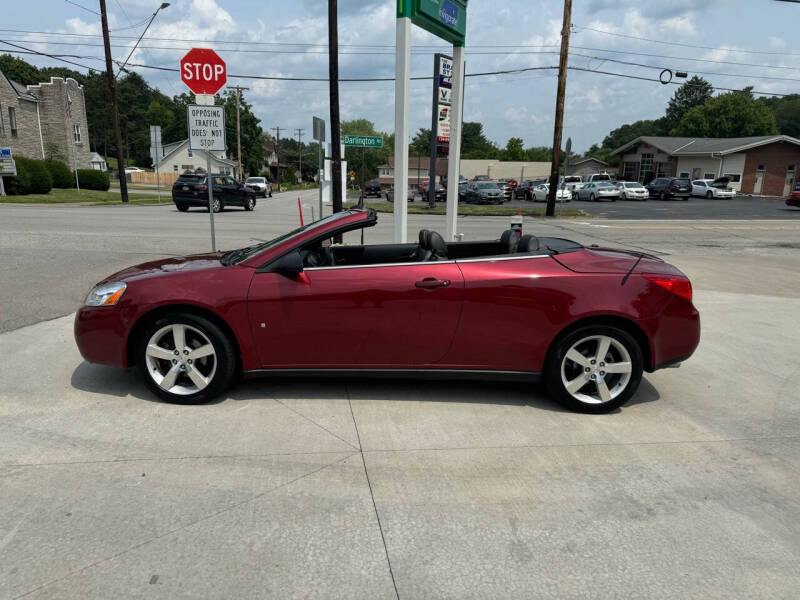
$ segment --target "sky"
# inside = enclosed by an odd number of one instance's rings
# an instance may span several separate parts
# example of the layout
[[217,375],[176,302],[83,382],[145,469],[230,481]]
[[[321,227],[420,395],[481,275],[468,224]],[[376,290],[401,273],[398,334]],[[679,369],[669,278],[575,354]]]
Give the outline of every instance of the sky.
[[[800,82],[799,53],[792,42],[800,16],[800,4],[769,0],[573,0],[570,67],[654,79],[665,68],[700,75],[718,87],[739,89],[748,85],[763,93],[796,93]],[[180,59],[190,47],[213,47],[227,63],[228,74],[291,77],[327,77],[327,0],[176,0],[159,13],[130,63],[178,69]],[[469,0],[466,45],[467,73],[557,66],[563,5],[557,0]],[[464,120],[483,122],[486,136],[502,147],[512,135],[523,139],[526,147],[552,145],[557,78],[556,69],[466,78]],[[662,116],[675,85],[570,69],[566,89],[564,136],[573,140],[573,151],[583,152],[620,124]],[[6,0],[0,39],[42,52],[80,56],[69,60],[99,69],[104,68],[97,0]],[[395,0],[339,0],[340,78],[394,77]],[[228,84],[250,87],[244,94],[265,130],[278,126],[287,133],[301,127],[308,141],[314,114],[329,121],[328,83],[229,78]],[[374,122],[378,131],[394,131],[394,82],[340,82],[341,119],[365,118]],[[107,0],[114,60],[123,60],[160,2],[156,0]],[[435,51],[451,52],[446,43],[414,26],[412,36],[412,76],[431,76]],[[421,127],[430,127],[431,80],[411,81],[410,137]],[[133,66],[150,84],[170,96],[187,91],[178,73]],[[59,65],[54,59],[18,54],[37,65]],[[12,49],[0,42],[0,51]]]

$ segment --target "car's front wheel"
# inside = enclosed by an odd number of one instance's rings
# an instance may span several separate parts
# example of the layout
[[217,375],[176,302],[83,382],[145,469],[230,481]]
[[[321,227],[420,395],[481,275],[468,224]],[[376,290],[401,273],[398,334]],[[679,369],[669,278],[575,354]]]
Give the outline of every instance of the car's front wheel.
[[137,362],[146,384],[153,393],[169,402],[187,404],[203,403],[213,399],[222,393],[230,384],[236,368],[236,359],[231,341],[215,324],[201,317],[184,313],[174,313],[161,318],[149,327],[139,341]]
[[245,202],[244,206],[244,210],[246,211],[250,211],[254,210],[256,202],[254,196],[248,196]]
[[594,194],[590,194],[589,199],[592,202],[596,201],[595,200],[595,196]]
[[223,205],[221,199],[217,197],[214,197],[212,203],[213,211],[214,213],[218,213],[222,211],[223,209]]
[[666,192],[662,191],[659,196],[660,200],[664,201],[667,200],[667,196]]
[[711,199],[713,197],[713,193],[710,191],[709,190],[706,194],[706,198],[709,199]]
[[183,203],[177,203],[176,206],[178,211],[182,212],[186,212],[188,209],[189,208],[187,204]]
[[580,328],[557,341],[545,367],[545,380],[547,387],[554,399],[569,408],[580,412],[597,413],[607,412],[622,406],[636,391],[641,381],[643,369],[643,358],[641,350],[635,339],[624,330],[612,326],[594,325]]

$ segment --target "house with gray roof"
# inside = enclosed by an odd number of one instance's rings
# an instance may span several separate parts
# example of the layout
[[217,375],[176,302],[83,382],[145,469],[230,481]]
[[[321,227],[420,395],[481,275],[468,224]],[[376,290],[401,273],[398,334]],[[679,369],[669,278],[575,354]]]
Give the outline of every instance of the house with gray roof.
[[713,179],[724,176],[730,178],[730,186],[744,194],[772,196],[788,196],[794,186],[800,158],[800,140],[786,135],[728,138],[674,137],[641,136],[615,150],[612,154],[620,156],[619,174],[624,180],[637,181],[645,184],[657,177],[683,177],[691,179]]

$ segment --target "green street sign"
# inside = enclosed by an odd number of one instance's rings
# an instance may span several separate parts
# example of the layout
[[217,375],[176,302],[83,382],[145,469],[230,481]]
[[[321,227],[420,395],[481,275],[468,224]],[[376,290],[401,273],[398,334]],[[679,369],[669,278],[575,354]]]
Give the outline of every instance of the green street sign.
[[382,148],[383,144],[383,137],[378,136],[343,135],[343,144],[348,147]]
[[411,18],[414,24],[457,46],[465,46],[467,0],[398,0],[397,7],[397,18],[406,17]]

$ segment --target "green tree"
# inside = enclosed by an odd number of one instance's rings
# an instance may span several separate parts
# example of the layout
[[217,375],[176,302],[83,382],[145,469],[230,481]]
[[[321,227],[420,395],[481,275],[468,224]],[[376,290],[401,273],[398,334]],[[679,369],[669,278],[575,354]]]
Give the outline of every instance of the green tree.
[[[388,162],[388,157],[394,153],[394,136],[389,136],[383,132],[377,131],[373,123],[365,118],[342,122],[341,129],[343,135],[358,135],[383,136],[383,148],[368,148],[364,150],[354,147],[346,147],[345,152],[345,158],[348,164],[347,169],[356,171],[356,182],[360,183],[363,177],[364,181],[369,181],[377,176],[379,166]],[[425,156],[430,152],[426,151]]]
[[782,134],[794,137],[800,137],[800,95],[796,94],[781,97],[760,98],[757,101],[765,105],[772,111],[775,116],[779,132]]
[[525,156],[524,160],[535,162],[550,162],[552,159],[552,148],[547,146],[540,146],[536,147],[530,147],[525,150]]
[[522,138],[516,137],[511,137],[507,142],[505,149],[502,151],[501,156],[502,160],[509,161],[521,161],[525,160],[525,151]]
[[766,105],[754,99],[750,87],[742,91],[730,92],[714,97],[702,105],[696,106],[686,113],[679,124],[673,131],[674,135],[683,136],[712,137],[732,137],[770,135],[779,133],[775,115]]
[[629,124],[624,124],[610,132],[603,140],[602,147],[608,151],[612,151],[641,136],[659,136],[668,134],[663,119],[655,120],[642,120]]
[[669,100],[665,114],[665,130],[670,130],[678,126],[684,115],[690,110],[696,106],[701,105],[713,97],[713,88],[709,82],[702,78],[697,76],[693,76],[676,90],[672,99]]
[[420,128],[417,134],[412,139],[409,148],[409,156],[430,156],[431,130],[426,128]]
[[[240,102],[240,117],[242,165],[243,175],[256,175],[262,171],[266,157],[266,153],[263,147],[263,137],[264,133],[260,125],[260,120],[252,113],[252,105],[248,104],[242,95]],[[234,90],[227,90],[222,97],[216,96],[215,104],[224,105],[226,133],[226,138],[229,155],[235,159],[237,155],[237,102],[236,97],[238,93]],[[285,162],[282,156],[280,161]],[[290,171],[294,174],[294,168]]]
[[7,78],[15,81],[24,85],[33,85],[41,81],[39,69],[23,60],[8,54],[2,54],[0,57],[0,69]]
[[500,156],[500,151],[498,147],[485,137],[482,124],[478,122],[463,122],[462,127],[462,135],[461,148],[462,158],[467,159],[498,159]]

